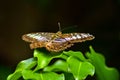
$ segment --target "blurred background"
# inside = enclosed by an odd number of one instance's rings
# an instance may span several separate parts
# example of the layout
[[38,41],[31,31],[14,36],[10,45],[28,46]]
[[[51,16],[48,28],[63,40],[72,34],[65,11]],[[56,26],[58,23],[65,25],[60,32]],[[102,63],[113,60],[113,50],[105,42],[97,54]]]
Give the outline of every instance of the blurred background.
[[82,51],[84,53],[89,50],[89,45],[92,45],[96,52],[102,53],[106,58],[106,64],[110,67],[114,67],[120,70],[120,62],[119,64],[120,58],[120,50],[119,52],[120,46],[120,14],[120,0],[1,0],[0,3],[0,55],[0,79],[2,80],[6,80],[7,75],[13,72],[14,71],[16,66],[21,60],[26,59],[32,57],[33,50],[30,50],[29,45],[28,43],[24,42],[21,38],[22,35],[26,33],[33,32],[55,32],[59,31],[57,23],[59,22],[61,23],[61,27],[63,30],[63,32],[81,32],[90,33],[94,35],[96,39],[84,43],[80,43],[76,44],[72,47],[69,49]]

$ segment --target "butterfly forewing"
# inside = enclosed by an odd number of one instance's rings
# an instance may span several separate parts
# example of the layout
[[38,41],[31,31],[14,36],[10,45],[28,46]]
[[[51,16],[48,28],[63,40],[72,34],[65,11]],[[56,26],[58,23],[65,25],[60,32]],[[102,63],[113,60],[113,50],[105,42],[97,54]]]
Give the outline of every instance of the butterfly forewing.
[[42,32],[39,32],[35,33],[31,33],[23,35],[22,38],[24,40],[27,42],[43,42],[50,41],[51,40],[53,35],[55,35],[55,33],[48,33]]
[[94,39],[94,36],[88,33],[70,33],[68,34],[64,34],[61,36],[65,39],[67,39],[65,40],[71,43],[84,42],[85,41]]

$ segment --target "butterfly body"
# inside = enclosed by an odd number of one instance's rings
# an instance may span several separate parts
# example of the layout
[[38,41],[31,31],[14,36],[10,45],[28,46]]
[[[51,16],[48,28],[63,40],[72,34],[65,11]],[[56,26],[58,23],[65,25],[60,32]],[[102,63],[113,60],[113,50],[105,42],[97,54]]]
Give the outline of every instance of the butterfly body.
[[83,42],[85,41],[94,39],[94,36],[89,34],[90,33],[67,33],[63,34],[59,31],[56,33],[41,32],[39,32],[26,34],[22,36],[22,39],[26,41],[26,42],[30,42],[31,43],[30,46],[31,49],[40,48],[45,47],[48,51],[55,52],[59,52],[64,50],[68,48],[69,47],[71,47],[74,43]]

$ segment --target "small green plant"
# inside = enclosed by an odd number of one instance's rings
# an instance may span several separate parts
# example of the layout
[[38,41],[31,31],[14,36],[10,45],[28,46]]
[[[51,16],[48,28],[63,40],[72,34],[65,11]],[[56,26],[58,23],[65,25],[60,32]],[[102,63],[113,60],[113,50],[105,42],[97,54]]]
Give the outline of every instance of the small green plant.
[[33,54],[33,58],[30,58],[22,61],[18,64],[16,69],[14,73],[10,74],[7,78],[7,80],[17,80],[21,79],[26,80],[85,80],[88,76],[89,74],[92,77],[95,73],[96,80],[119,80],[119,75],[118,71],[114,68],[110,68],[106,66],[105,61],[105,59],[103,55],[94,51],[92,47],[90,47],[90,52],[85,53],[85,55],[83,55],[83,53],[79,51],[75,52],[76,51],[63,51],[62,53],[58,53],[56,54],[45,51],[42,50],[44,49],[35,49]]

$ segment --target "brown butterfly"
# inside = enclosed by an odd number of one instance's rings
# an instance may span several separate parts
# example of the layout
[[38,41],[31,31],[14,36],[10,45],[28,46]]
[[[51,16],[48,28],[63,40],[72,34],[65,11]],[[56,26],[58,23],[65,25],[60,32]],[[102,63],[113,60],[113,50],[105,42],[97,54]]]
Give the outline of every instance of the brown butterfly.
[[42,32],[31,33],[23,35],[22,38],[24,41],[32,43],[30,45],[31,50],[32,49],[45,47],[48,51],[55,52],[59,52],[64,50],[68,48],[69,47],[71,47],[74,43],[83,42],[85,41],[94,39],[94,36],[88,33],[67,33],[63,34],[61,33],[63,32],[59,31],[56,33]]

